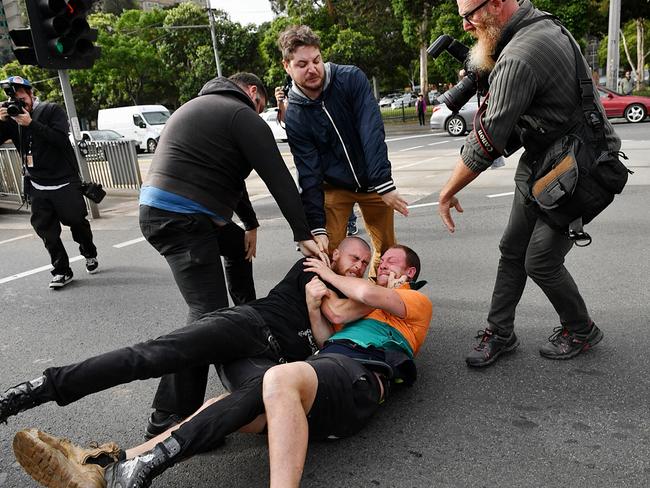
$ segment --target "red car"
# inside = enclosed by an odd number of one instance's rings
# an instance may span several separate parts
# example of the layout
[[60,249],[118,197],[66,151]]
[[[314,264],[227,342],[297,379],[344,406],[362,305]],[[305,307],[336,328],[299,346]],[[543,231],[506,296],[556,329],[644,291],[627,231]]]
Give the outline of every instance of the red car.
[[601,101],[603,105],[608,118],[623,117],[629,122],[636,123],[643,121],[650,112],[650,97],[637,96],[631,95],[623,95],[600,86],[598,88]]

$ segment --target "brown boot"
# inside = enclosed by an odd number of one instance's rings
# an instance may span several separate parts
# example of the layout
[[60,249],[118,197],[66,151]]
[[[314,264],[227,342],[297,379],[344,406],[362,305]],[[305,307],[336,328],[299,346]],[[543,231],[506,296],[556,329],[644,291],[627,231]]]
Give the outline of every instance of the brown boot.
[[105,455],[114,460],[118,461],[119,449],[115,443],[107,443],[95,448],[85,449],[75,445],[66,439],[61,439],[35,429],[28,429],[17,432],[13,441],[13,449],[17,460],[24,470],[38,482],[48,488],[105,488],[104,468],[96,464],[85,464],[90,459]]

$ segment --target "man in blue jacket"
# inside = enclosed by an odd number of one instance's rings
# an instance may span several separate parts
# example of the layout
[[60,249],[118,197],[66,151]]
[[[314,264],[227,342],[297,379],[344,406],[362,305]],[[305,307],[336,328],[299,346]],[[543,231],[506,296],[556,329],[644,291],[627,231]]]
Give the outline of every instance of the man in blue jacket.
[[365,74],[357,67],[323,63],[320,50],[320,39],[308,26],[289,26],[279,35],[278,44],[282,52],[284,68],[293,81],[285,121],[288,140],[298,173],[302,201],[311,231],[321,247],[333,250],[345,238],[348,218],[355,203],[359,204],[373,247],[373,265],[368,276],[374,277],[381,254],[395,243],[393,210],[408,215],[407,203],[399,194],[392,179],[381,115]]

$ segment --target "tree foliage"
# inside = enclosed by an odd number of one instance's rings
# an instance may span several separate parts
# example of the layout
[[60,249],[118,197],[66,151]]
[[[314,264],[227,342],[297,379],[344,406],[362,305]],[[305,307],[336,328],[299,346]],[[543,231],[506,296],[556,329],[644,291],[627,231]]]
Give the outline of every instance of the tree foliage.
[[[231,21],[225,12],[215,10],[217,45],[223,74],[227,76],[239,71],[250,71],[261,76],[270,88],[284,83],[285,76],[277,43],[278,34],[289,24],[307,24],[320,35],[324,59],[339,63],[357,65],[371,78],[376,78],[382,91],[395,91],[417,82],[423,49],[441,34],[448,34],[471,46],[475,39],[463,31],[455,0],[270,0],[272,10],[278,15],[273,21],[260,26],[246,25]],[[89,21],[98,31],[98,44],[103,52],[91,70],[70,70],[70,78],[80,118],[93,121],[99,108],[132,104],[161,103],[173,109],[195,96],[205,82],[217,75],[207,13],[203,7],[191,2],[182,3],[172,8],[147,11],[136,9],[134,0],[102,0],[95,3]],[[534,5],[558,16],[580,42],[588,35],[600,38],[607,32],[608,0],[533,0]],[[638,51],[650,45],[648,22],[650,4],[649,0],[625,0],[622,4],[622,29],[631,59],[638,63]],[[30,66],[20,66],[14,60],[0,70],[2,76],[20,74],[32,80],[40,98],[61,103],[62,99],[57,73]],[[426,79],[434,83],[456,81],[460,63],[444,53],[436,60],[427,57]],[[629,59],[621,46],[621,60]],[[606,49],[606,40],[601,45],[601,57]],[[641,52],[641,59],[647,61],[647,53]],[[639,32],[645,42],[638,43]]]

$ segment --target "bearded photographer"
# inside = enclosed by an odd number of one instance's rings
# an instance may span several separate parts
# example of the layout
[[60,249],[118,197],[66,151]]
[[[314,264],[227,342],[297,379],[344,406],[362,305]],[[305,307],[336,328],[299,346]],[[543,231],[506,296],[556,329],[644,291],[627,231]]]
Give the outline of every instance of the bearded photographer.
[[[580,55],[576,60],[572,41],[552,19],[546,19],[528,23],[532,19],[545,15],[526,0],[456,0],[464,29],[479,40],[469,53],[468,65],[469,71],[489,73],[489,103],[480,109],[472,132],[468,135],[451,178],[440,192],[439,213],[450,233],[456,230],[450,210],[464,211],[455,195],[490,166],[499,156],[513,152],[505,149],[514,138],[526,148],[517,168],[515,182],[529,184],[532,163],[540,153],[530,150],[543,135],[557,133],[559,128],[571,127],[581,109],[581,96],[578,92],[578,67],[587,61]],[[514,351],[519,342],[514,332],[515,309],[522,295],[528,275],[541,288],[559,315],[560,324],[539,351],[542,356],[551,359],[569,359],[594,346],[602,339],[603,333],[593,322],[576,284],[564,264],[565,257],[574,244],[567,233],[558,230],[541,217],[537,208],[520,189],[518,183],[509,220],[500,244],[501,255],[486,327],[477,338],[481,340],[468,355],[466,361],[469,366],[478,367],[490,365],[504,353]],[[612,154],[620,149],[620,140],[605,117],[599,98],[595,93],[595,105],[601,120],[599,133],[603,148]],[[592,86],[585,89],[587,94],[596,89]]]
[[62,224],[70,227],[73,239],[78,243],[80,252],[86,259],[86,271],[91,274],[98,271],[97,250],[94,244],[90,224],[86,219],[87,213],[86,206],[80,190],[80,182],[75,155],[68,137],[68,118],[63,108],[53,103],[39,102],[35,99],[30,82],[19,76],[12,76],[0,82],[10,99],[0,107],[0,139],[4,142],[11,139],[21,156],[24,173],[24,194],[31,207],[31,224],[38,235],[43,241],[51,259],[53,277],[49,284],[51,289],[58,289],[68,284],[73,278],[68,256],[60,237]]

